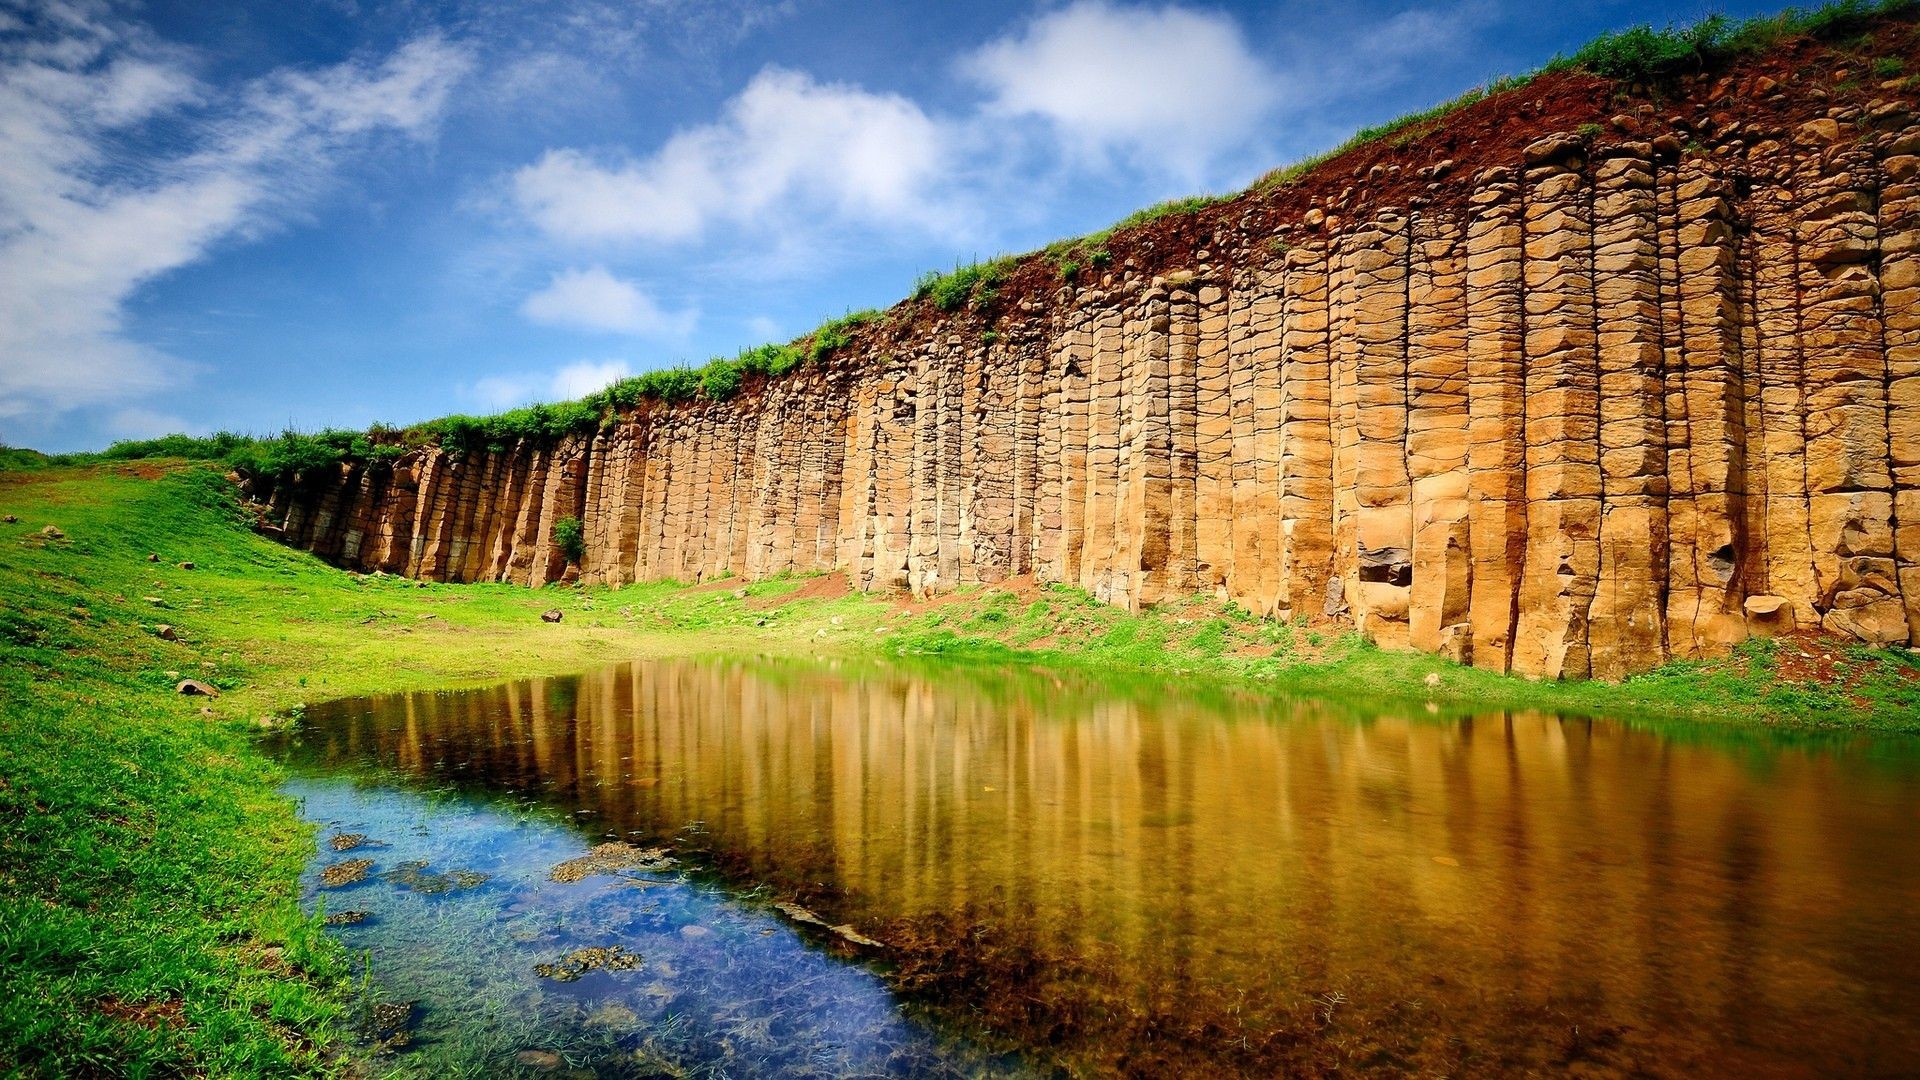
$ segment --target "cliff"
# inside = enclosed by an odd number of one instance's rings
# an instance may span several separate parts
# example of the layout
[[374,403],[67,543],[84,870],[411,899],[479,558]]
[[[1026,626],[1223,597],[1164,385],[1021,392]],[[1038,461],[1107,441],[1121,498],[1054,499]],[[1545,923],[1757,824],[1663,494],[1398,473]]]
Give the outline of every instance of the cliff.
[[[1875,33],[1875,57],[1803,40],[1644,98],[1598,75],[1562,71],[1335,158],[1300,177],[1112,236],[1106,266],[1068,278],[1042,254],[1023,260],[991,302],[951,313],[909,300],[828,357],[719,401],[644,402],[586,434],[466,454],[422,447],[391,465],[351,464],[277,485],[271,503],[287,540],[346,566],[444,580],[603,581],[844,570],[857,588],[930,591],[1031,573],[1130,607],[1203,591],[1276,616],[1348,622],[1383,646],[1440,652],[1477,666],[1543,676],[1613,678],[1797,626],[1876,643],[1909,643],[1920,624],[1920,139],[1913,80],[1878,76],[1912,67],[1913,25],[1891,20]],[[572,569],[550,537],[560,517],[584,521],[585,554]]]

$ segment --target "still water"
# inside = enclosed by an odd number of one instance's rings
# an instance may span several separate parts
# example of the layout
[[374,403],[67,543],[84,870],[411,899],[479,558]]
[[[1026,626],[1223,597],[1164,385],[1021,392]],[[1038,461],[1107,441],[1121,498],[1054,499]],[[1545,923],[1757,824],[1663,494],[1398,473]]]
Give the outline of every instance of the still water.
[[[335,930],[365,957],[377,994],[416,1005],[386,1063],[402,1072],[628,1076],[1320,1075],[1861,1076],[1920,1074],[1920,742],[1813,739],[1512,714],[1444,715],[1023,672],[762,660],[644,661],[476,691],[380,697],[318,706],[282,747],[309,817],[323,825],[307,884],[317,905],[367,916]],[[359,858],[365,880],[325,887],[324,871]]]

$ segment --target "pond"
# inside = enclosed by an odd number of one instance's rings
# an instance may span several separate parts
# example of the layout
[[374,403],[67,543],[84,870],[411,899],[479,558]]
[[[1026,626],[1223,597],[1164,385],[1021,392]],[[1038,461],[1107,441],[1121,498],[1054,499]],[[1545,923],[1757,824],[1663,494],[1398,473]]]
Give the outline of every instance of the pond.
[[365,1026],[388,1067],[421,1075],[774,1076],[1440,1075],[1869,1076],[1920,1073],[1920,742],[1617,723],[1522,713],[1454,714],[1418,704],[1384,708],[1082,676],[861,662],[690,659],[639,662],[473,691],[397,695],[319,705],[279,744],[308,817],[322,825],[306,886],[368,968]]

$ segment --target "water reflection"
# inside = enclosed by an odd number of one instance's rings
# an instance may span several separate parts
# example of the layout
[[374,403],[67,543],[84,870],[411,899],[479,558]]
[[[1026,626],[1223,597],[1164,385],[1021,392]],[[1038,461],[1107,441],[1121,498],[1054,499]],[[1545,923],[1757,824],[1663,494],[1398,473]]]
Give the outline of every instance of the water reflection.
[[1891,1075],[1920,1069],[1919,759],[1904,743],[1798,746],[1750,736],[1732,744],[1544,716],[1356,716],[1334,706],[1105,686],[1041,675],[681,660],[641,663],[474,692],[383,697],[314,710],[292,755],[310,768],[366,768],[525,799],[570,815],[592,833],[674,839],[680,855],[884,942],[887,983],[960,1030],[1013,1041],[1077,1073],[1185,1075],[1345,1071],[1466,1076],[1579,1070],[1596,1075]]

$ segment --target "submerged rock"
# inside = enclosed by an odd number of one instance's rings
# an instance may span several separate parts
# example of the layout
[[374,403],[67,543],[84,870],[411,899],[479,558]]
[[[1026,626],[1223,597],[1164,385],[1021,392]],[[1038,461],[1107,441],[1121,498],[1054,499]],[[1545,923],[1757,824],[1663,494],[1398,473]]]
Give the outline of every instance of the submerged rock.
[[830,924],[810,910],[795,902],[776,902],[773,906],[794,921],[817,927],[835,935],[852,944],[870,948],[885,948],[884,943],[863,935],[847,924]]
[[373,1005],[367,1021],[367,1033],[375,1042],[377,1050],[396,1049],[410,1045],[417,1002],[381,1002]]
[[409,861],[398,864],[395,868],[380,875],[381,879],[418,893],[432,895],[478,887],[491,878],[490,874],[467,870],[455,870],[442,873],[431,873],[426,870],[428,863],[424,861]]
[[344,910],[327,914],[323,920],[324,924],[329,926],[356,925],[362,923],[370,916],[371,912],[356,910]]
[[573,950],[554,963],[536,963],[532,969],[537,976],[561,982],[574,982],[590,971],[603,970],[610,972],[639,970],[643,957],[626,951],[621,945],[604,947],[591,947]]
[[616,873],[625,870],[660,871],[671,869],[675,864],[668,852],[660,848],[642,848],[620,841],[614,841],[594,846],[587,854],[558,864],[548,873],[551,881],[566,884],[577,883],[590,876]]
[[524,1067],[545,1071],[559,1068],[563,1063],[563,1058],[555,1052],[543,1050],[530,1049],[521,1051],[515,1056],[516,1063]]
[[329,840],[329,846],[336,851],[346,851],[369,844],[369,840],[365,834],[357,833],[342,833],[332,836]]
[[336,888],[364,881],[368,872],[374,864],[373,859],[357,858],[333,864],[323,868],[320,878],[320,885],[324,888]]

